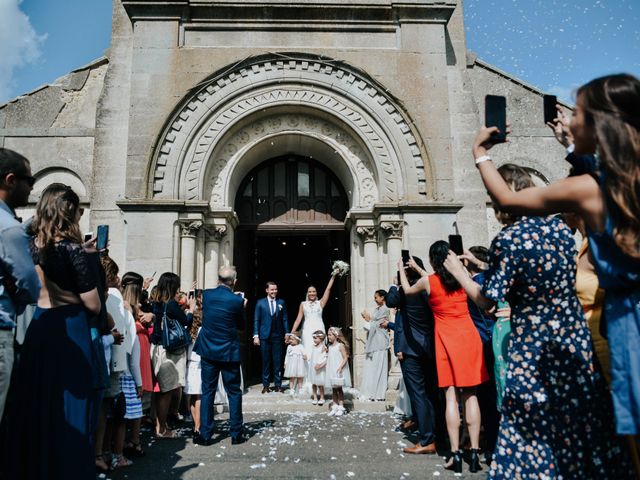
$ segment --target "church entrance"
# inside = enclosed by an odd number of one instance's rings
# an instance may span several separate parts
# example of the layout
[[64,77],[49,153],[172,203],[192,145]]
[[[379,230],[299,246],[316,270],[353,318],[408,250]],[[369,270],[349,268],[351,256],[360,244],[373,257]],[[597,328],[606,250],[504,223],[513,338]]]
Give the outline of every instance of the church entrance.
[[[256,301],[265,296],[265,285],[268,280],[278,283],[279,295],[287,304],[290,328],[295,321],[301,302],[305,300],[307,288],[312,284],[322,296],[330,276],[332,263],[336,260],[350,261],[348,239],[344,224],[348,201],[343,189],[335,175],[320,163],[308,158],[296,156],[277,157],[263,163],[246,176],[237,194],[235,206],[240,222],[236,232],[234,260],[238,269],[238,290],[243,291],[249,300],[247,315],[247,327],[243,336],[243,361],[248,383],[259,380],[261,368],[259,348],[252,345],[253,315]],[[331,297],[324,310],[323,316],[326,327],[334,325],[344,328],[346,335],[350,334],[351,319],[350,282],[346,279],[338,279],[331,292]]]

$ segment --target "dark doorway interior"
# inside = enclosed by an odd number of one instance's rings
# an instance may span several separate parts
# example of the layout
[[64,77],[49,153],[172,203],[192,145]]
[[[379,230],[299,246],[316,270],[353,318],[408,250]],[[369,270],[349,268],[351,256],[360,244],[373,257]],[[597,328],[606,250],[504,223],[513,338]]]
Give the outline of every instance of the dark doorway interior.
[[[252,382],[258,379],[261,369],[259,349],[252,346],[253,316],[256,301],[265,296],[265,283],[271,280],[278,284],[279,292],[278,296],[286,302],[289,318],[289,326],[292,326],[298,313],[300,302],[305,300],[307,287],[313,285],[317,288],[319,296],[323,294],[330,276],[332,262],[339,259],[349,262],[347,236],[345,230],[335,231],[293,232],[289,231],[274,232],[250,230],[239,230],[234,257],[239,269],[238,290],[244,291],[249,301],[247,312],[248,325],[244,337],[244,362],[246,381]],[[351,323],[351,310],[348,278],[337,280],[332,290],[330,299],[323,312],[325,326],[341,326],[349,336]]]

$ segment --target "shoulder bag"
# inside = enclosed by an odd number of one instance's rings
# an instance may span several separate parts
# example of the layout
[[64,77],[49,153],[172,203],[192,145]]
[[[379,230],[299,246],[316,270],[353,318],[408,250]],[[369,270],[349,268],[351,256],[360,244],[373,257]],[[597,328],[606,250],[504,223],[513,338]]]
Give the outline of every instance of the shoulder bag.
[[167,312],[167,303],[165,303],[162,321],[162,345],[166,351],[173,353],[186,347],[191,344],[191,337],[187,329],[180,324],[177,320],[168,317]]

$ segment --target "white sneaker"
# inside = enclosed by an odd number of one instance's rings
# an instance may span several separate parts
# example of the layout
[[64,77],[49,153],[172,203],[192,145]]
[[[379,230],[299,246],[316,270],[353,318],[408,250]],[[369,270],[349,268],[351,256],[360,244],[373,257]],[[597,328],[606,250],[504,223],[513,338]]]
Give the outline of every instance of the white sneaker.
[[334,404],[333,404],[329,413],[328,412],[328,416],[335,416],[338,410],[338,405]]
[[340,406],[338,406],[334,415],[335,416],[342,416],[345,414],[345,410],[344,407]]
[[313,398],[311,403],[314,405],[317,405],[318,403],[319,402],[315,399],[317,398]]

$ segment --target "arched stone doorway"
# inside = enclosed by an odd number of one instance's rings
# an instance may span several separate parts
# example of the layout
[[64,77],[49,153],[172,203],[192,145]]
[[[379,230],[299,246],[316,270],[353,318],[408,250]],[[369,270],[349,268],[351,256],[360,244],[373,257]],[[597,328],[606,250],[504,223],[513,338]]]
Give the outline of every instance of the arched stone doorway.
[[[322,293],[328,280],[332,262],[339,259],[349,262],[348,234],[344,223],[349,204],[347,195],[339,180],[331,170],[317,160],[293,154],[288,154],[264,161],[247,174],[241,183],[235,198],[234,206],[239,222],[235,232],[234,261],[237,267],[239,279],[237,288],[254,300],[263,296],[266,281],[275,281],[279,288],[278,296],[286,302],[290,326],[294,322],[301,302],[305,297],[307,286],[314,285]],[[343,327],[349,338],[352,321],[349,283],[347,279],[338,279],[332,291],[332,297],[323,312],[326,327],[333,325]],[[252,328],[248,328],[245,334],[245,370],[248,378],[260,376],[259,350],[251,347]],[[253,320],[253,307],[247,313],[249,326]]]

